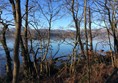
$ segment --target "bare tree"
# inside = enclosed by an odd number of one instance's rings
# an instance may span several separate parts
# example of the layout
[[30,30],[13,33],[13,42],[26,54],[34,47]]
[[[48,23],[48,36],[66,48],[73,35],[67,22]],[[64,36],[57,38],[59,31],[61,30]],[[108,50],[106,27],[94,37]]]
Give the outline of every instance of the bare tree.
[[83,43],[82,42],[80,32],[80,24],[82,20],[82,15],[79,19],[78,14],[79,10],[78,12],[79,9],[77,8],[79,7],[74,5],[78,5],[74,3],[79,3],[74,0],[72,0],[71,9],[71,11],[74,22],[76,30],[76,38],[75,49],[79,41],[80,48],[82,52],[84,58],[85,58],[84,51]]
[[115,1],[113,1],[107,0],[101,1],[99,0],[94,3],[98,6],[98,10],[102,17],[103,15],[104,17],[104,22],[106,22],[107,26],[111,26],[107,28],[111,29],[112,33],[112,35],[114,39],[113,42],[114,40],[114,51],[117,52],[118,50],[118,43],[117,34],[118,36],[117,31],[117,16],[118,18],[117,13],[117,6],[118,8],[117,3],[118,1],[113,0]]
[[75,26],[76,31],[74,44],[72,57],[71,58],[71,62],[70,71],[71,73],[75,73],[75,64],[76,60],[77,50],[76,49],[78,45],[80,46],[80,50],[82,55],[82,57],[87,58],[85,56],[83,43],[82,40],[80,33],[81,35],[80,30],[80,28],[83,16],[83,13],[80,13],[79,8],[80,10],[79,6],[80,7],[79,1],[75,0],[70,0],[72,1],[66,0],[65,3],[65,7],[67,8],[71,15]]
[[117,23],[116,20],[117,22],[116,17],[116,10],[118,9],[115,9],[115,2],[112,2],[110,1],[109,0],[110,5],[111,3],[112,11],[110,9],[107,4],[108,4],[108,1],[106,0],[105,1],[105,7],[108,13],[107,12],[109,22],[111,26],[111,29],[113,33],[114,41],[114,48],[115,52],[118,52],[118,44],[117,33],[117,29],[116,31],[117,27]]
[[15,24],[16,29],[15,36],[14,51],[14,63],[13,74],[13,78],[12,82],[14,83],[18,83],[19,67],[20,67],[19,54],[19,45],[20,41],[21,27],[22,20],[21,19],[21,11],[20,0],[9,0],[10,4],[11,4],[14,18]]
[[[88,10],[87,5],[87,1],[89,0],[84,0],[84,26],[85,32],[86,44],[86,55],[88,60],[87,65],[88,63],[88,82],[90,83],[90,55],[88,53],[88,36],[87,33],[88,35],[87,26],[87,16],[86,18],[87,14],[87,8]],[[90,27],[89,27],[91,31],[91,26],[89,24]],[[89,16],[89,18],[90,18],[90,17]]]
[[[25,15],[25,23],[24,34],[24,38],[21,34],[20,44],[21,44],[22,55],[23,59],[24,73],[27,75],[25,76],[30,76],[32,73],[31,74],[32,70],[31,71],[32,67],[31,64],[30,66],[31,62],[28,49],[28,21],[29,23],[28,18],[29,10],[33,8],[31,7],[32,8],[28,8],[29,4],[29,0],[26,0],[25,7],[25,12],[22,17],[22,19]],[[23,40],[24,40],[24,41],[23,42]]]
[[90,6],[88,10],[89,14],[88,17],[89,15],[89,33],[90,45],[90,50],[93,50],[93,39],[91,26],[92,21],[91,20],[91,16],[92,12],[91,14],[91,9]]
[[[2,38],[1,42],[3,47],[6,54],[6,59],[7,61],[6,66],[7,78],[7,82],[11,82],[12,80],[12,63],[11,62],[12,60],[10,56],[10,52],[8,46],[7,47],[6,37],[6,33],[8,29],[8,27],[10,24],[5,23],[1,17],[1,14],[0,16],[0,22],[3,26],[2,34]],[[1,12],[2,14],[2,11]]]
[[[52,23],[61,17],[59,15],[61,8],[61,6],[59,2],[61,1],[46,0],[45,2],[44,0],[45,4],[44,2],[45,7],[42,6],[44,5],[39,4],[39,2],[37,2],[38,4],[38,6],[40,10],[41,13],[46,20],[48,24],[48,33],[47,37],[48,41],[46,48],[46,51],[42,60],[44,61],[45,60],[47,55],[49,51],[50,41],[50,35],[52,27]],[[59,3],[56,7],[55,4],[56,4]],[[44,8],[44,9],[43,10],[43,8]]]

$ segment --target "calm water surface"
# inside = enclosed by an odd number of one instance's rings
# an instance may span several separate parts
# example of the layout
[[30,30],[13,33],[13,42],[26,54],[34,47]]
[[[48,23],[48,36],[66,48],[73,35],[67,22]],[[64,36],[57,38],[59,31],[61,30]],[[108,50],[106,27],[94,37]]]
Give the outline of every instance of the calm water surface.
[[[73,45],[74,45],[73,41],[68,39],[64,41],[62,40],[58,40],[54,39],[56,40],[51,40],[51,46],[50,44],[51,50],[48,54],[49,58],[51,54],[52,55],[56,55],[54,54],[58,51],[57,55],[56,56],[56,57],[70,54],[72,53]],[[103,49],[103,50],[107,51],[111,49],[110,48],[108,40],[103,40],[105,41],[101,40],[95,40],[94,39],[93,44],[94,49],[99,50]],[[5,75],[5,64],[6,62],[5,53],[1,44],[0,45],[0,75]],[[8,39],[7,42],[7,44],[10,50],[11,57],[14,58],[12,57],[13,55],[13,51],[14,41],[12,39]],[[39,41],[35,40],[34,42],[33,40],[33,45],[35,48],[36,50],[38,45],[39,45]],[[40,53],[39,53],[37,57],[41,56]],[[20,61],[22,61],[22,59],[20,55],[19,58],[20,56]],[[78,46],[78,50],[79,52],[79,48]],[[59,48],[59,52],[58,50]]]

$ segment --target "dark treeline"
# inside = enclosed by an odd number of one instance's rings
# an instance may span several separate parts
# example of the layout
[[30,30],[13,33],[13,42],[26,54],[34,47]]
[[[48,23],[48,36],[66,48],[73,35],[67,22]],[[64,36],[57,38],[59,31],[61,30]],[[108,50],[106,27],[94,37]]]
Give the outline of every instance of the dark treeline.
[[[63,38],[74,38],[75,37],[75,31],[72,31],[70,30],[70,31],[65,31],[65,30],[51,30],[50,34],[51,38],[60,38],[61,39],[62,38],[63,39]],[[38,30],[30,29],[31,35],[32,35],[33,39],[38,39],[39,36],[39,33],[38,32],[40,32],[42,38],[47,38],[48,35],[48,29],[37,29]],[[10,29],[6,31],[7,33],[6,33],[6,37],[13,38],[14,37],[15,29],[14,28],[10,30]],[[24,36],[24,33],[21,33],[22,36]],[[2,34],[0,34],[0,38],[2,36]],[[29,32],[28,35],[30,35]],[[2,30],[0,32],[2,32]],[[30,36],[29,37],[30,37]]]
[[[76,36],[75,31],[76,30],[68,30],[70,31],[62,30],[51,30],[50,36],[52,37],[50,38],[57,38],[62,39],[66,38],[64,39],[69,38],[75,38],[75,34]],[[48,33],[48,29],[41,29],[33,30],[35,29],[30,29],[31,34],[33,38],[34,39],[38,39],[39,34],[38,36],[39,33],[36,31],[39,31],[41,35],[42,38],[47,38]],[[92,37],[95,38],[103,38],[103,37],[107,38],[106,35],[107,37],[107,33],[106,29],[102,28],[103,29],[92,29],[92,35],[93,33]],[[6,37],[9,38],[14,38],[15,29],[13,28],[6,31]],[[85,39],[85,37],[84,34],[85,36],[84,30],[81,30],[81,35],[82,39]],[[2,34],[0,34],[0,39],[2,36]],[[23,35],[25,34],[21,33],[22,36],[25,36]],[[0,33],[2,33],[2,30],[0,30]],[[112,33],[110,29],[109,31]],[[89,34],[89,29],[88,32]]]
[[[6,64],[5,63],[6,71],[6,77],[0,77],[0,82],[9,83],[24,83],[28,82],[35,83],[43,83],[47,82],[52,83],[79,83],[77,82],[84,83],[117,83],[118,73],[118,34],[117,30],[118,26],[118,0],[1,0],[0,3],[0,41],[3,48],[5,52]],[[110,50],[106,52],[103,49],[97,52],[93,48],[93,38],[99,35],[103,35],[103,42],[106,36],[109,43],[108,44]],[[61,55],[57,58],[56,55],[60,49],[60,45],[65,42],[65,38],[69,38],[73,40],[73,44],[69,43],[73,46],[72,53],[67,56]],[[53,55],[52,53],[51,38],[58,37],[64,41],[58,43],[57,52]],[[13,55],[13,61],[12,59],[9,48],[7,44],[7,39],[11,36],[14,40]],[[67,22],[67,29],[72,28],[76,31],[70,31],[68,30],[64,31],[60,29],[58,30],[53,30],[54,26],[60,24],[58,27],[63,27],[65,22]],[[34,38],[39,42],[38,45],[34,45]],[[22,61],[18,60],[20,55],[22,57]],[[79,50],[75,48],[79,46]],[[107,56],[102,56],[103,53]],[[111,43],[113,40],[113,47]],[[98,29],[92,29],[94,28],[100,28]],[[111,37],[113,39],[111,42]]]

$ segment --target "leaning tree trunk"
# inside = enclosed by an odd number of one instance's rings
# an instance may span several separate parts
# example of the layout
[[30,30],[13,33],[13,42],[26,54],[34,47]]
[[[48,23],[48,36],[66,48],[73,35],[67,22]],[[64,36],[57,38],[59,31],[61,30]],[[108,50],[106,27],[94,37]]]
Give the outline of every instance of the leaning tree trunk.
[[12,60],[10,56],[10,52],[6,43],[6,38],[5,34],[6,36],[6,31],[8,27],[8,25],[4,23],[3,24],[2,37],[2,38],[1,42],[3,47],[6,54],[6,61],[7,59],[6,68],[7,78],[7,82],[13,81],[12,80],[12,69],[11,64],[12,66],[11,60]]
[[80,21],[78,19],[77,15],[75,15],[74,6],[75,3],[74,0],[72,0],[72,4],[71,8],[72,10],[71,11],[74,22],[76,29],[76,37],[78,38],[76,38],[79,43],[80,47],[82,53],[84,58],[86,58],[84,53],[84,49],[83,44],[81,39],[80,30]]

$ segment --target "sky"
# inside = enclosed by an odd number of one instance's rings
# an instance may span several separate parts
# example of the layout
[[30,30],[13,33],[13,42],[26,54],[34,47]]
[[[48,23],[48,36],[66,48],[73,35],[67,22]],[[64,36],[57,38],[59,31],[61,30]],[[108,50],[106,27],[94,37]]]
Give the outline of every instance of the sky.
[[[73,21],[71,13],[65,8],[63,8],[62,11],[59,12],[59,15],[62,15],[63,17],[52,22],[52,29],[61,29],[66,30],[70,29],[71,30],[75,30],[75,28],[71,27],[70,26],[74,24]],[[30,13],[29,17],[29,21],[34,21],[32,22],[36,21],[38,24],[38,28],[47,27],[48,27],[48,25],[47,21],[45,17],[41,12],[39,6],[35,4],[32,4],[31,0],[28,1],[30,1],[29,4],[30,8],[32,5],[34,8],[34,9],[29,11]],[[3,10],[2,11],[2,18],[6,20],[14,22],[13,21],[12,9],[10,5],[9,5],[5,7],[7,8]],[[47,1],[45,0],[39,0],[39,2],[38,2],[41,6],[47,18],[49,18],[49,15],[47,15],[51,12],[48,12],[48,9],[50,8],[46,7],[48,5],[43,1]],[[104,24],[102,21],[101,23],[95,19],[100,16],[96,16],[96,15],[97,14],[91,16],[95,18],[92,18],[92,21],[95,21],[92,23],[92,27],[93,29],[95,28],[99,28],[102,26],[99,26],[99,24],[104,25]],[[22,16],[25,12],[25,0],[21,0],[21,3],[22,5],[21,4]],[[52,9],[53,7],[52,11],[54,9],[55,11],[52,12],[55,12],[56,11],[55,9],[57,9],[55,8],[61,4],[55,3],[53,3],[55,4],[50,6]],[[84,7],[80,6],[79,12],[83,12],[83,8]],[[80,5],[82,5],[84,0],[80,0]],[[7,0],[3,0],[5,3],[5,1],[9,3],[9,1]],[[85,27],[83,26],[85,25],[81,24],[81,28]],[[3,3],[0,2],[0,7]],[[92,7],[94,7],[93,3],[91,6]],[[30,17],[34,15],[36,17]],[[22,21],[23,23],[24,26],[24,20]],[[34,11],[37,10],[36,12]]]

